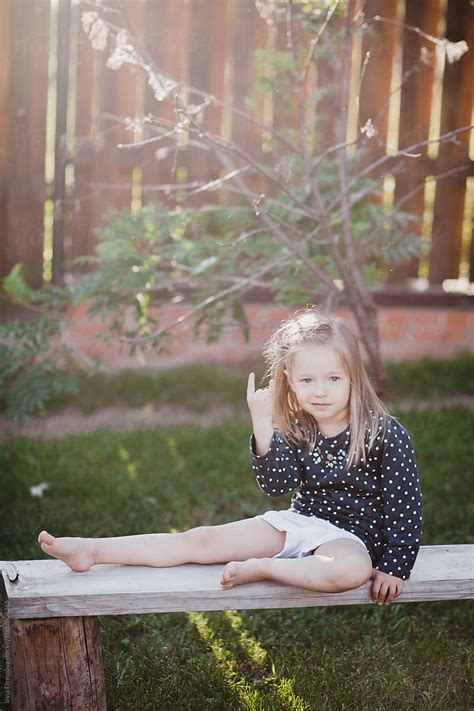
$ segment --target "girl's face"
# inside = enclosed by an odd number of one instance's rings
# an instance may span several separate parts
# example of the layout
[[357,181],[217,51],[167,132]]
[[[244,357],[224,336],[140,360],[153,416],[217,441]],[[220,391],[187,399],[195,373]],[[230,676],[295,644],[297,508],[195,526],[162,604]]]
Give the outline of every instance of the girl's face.
[[336,435],[347,427],[349,421],[350,381],[341,359],[335,348],[329,345],[310,345],[294,355],[289,370],[285,371],[290,386],[294,393],[301,408],[314,417],[323,435],[328,436]]

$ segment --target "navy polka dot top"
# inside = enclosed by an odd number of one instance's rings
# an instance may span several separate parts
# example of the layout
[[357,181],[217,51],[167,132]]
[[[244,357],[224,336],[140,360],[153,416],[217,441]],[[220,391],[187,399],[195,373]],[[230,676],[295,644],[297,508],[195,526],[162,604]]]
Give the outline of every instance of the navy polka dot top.
[[250,443],[252,465],[258,485],[268,496],[275,497],[292,492],[291,509],[306,516],[316,516],[356,535],[366,543],[374,568],[403,579],[408,579],[419,549],[422,530],[422,497],[412,443],[407,431],[394,418],[390,418],[384,437],[380,430],[364,463],[347,468],[347,459],[350,437],[350,427],[335,437],[319,436],[314,450],[288,444],[280,434],[275,432],[268,452],[262,456],[256,456],[254,434]]

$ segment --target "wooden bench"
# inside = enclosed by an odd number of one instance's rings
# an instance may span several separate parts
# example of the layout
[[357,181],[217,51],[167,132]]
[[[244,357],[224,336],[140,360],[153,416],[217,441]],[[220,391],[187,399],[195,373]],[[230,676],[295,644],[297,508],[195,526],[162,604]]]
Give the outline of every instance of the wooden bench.
[[[71,709],[83,711],[107,708],[97,615],[256,609],[371,604],[369,583],[357,589],[341,593],[317,593],[268,581],[247,584],[223,591],[219,583],[223,565],[187,565],[170,568],[161,568],[109,565],[97,565],[85,573],[75,573],[59,560],[1,561],[0,587],[3,600],[3,620],[9,690],[13,709],[24,711],[32,709]],[[396,603],[424,601],[474,598],[474,545],[422,546],[411,576]]]

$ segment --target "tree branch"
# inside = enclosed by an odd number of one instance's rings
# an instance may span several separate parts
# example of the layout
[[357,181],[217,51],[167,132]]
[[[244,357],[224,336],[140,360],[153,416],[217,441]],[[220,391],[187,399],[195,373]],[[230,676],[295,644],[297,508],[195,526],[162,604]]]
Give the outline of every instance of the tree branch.
[[275,260],[261,269],[256,271],[254,274],[244,279],[240,282],[224,289],[213,295],[208,297],[194,306],[185,313],[167,325],[161,328],[153,334],[136,338],[120,338],[121,342],[132,344],[139,344],[154,341],[169,331],[194,317],[198,313],[213,304],[244,289],[250,288],[259,278],[279,265],[282,260]]

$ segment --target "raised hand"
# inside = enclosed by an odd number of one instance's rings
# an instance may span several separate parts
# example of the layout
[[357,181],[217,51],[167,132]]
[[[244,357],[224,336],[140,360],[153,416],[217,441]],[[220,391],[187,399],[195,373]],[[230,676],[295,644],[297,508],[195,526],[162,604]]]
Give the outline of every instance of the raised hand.
[[260,456],[265,455],[269,449],[273,434],[273,413],[275,398],[275,383],[271,379],[268,388],[260,389],[255,390],[255,375],[252,371],[249,375],[247,389],[247,401],[252,419],[255,442],[255,453]]
[[275,385],[274,380],[270,380],[268,388],[258,389],[255,388],[255,372],[250,372],[247,387],[247,402],[254,424],[257,422],[263,422],[272,423],[273,413],[275,398]]

